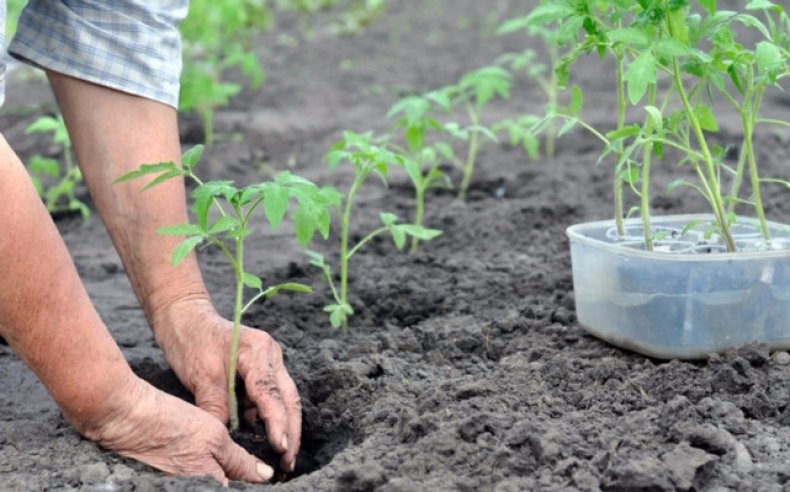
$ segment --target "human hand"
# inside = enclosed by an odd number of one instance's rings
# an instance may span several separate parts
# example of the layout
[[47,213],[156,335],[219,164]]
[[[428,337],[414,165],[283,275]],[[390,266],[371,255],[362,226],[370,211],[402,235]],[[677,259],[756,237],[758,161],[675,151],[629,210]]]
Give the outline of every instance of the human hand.
[[[170,306],[166,312],[158,316],[155,328],[156,338],[170,365],[185,387],[193,393],[198,406],[224,423],[229,421],[227,385],[227,362],[231,340],[232,323],[218,315],[207,301],[188,301]],[[242,326],[240,333],[237,370],[245,385],[247,398],[239,404],[248,423],[260,418],[266,426],[267,437],[272,447],[282,455],[280,467],[286,472],[293,472],[301,441],[301,404],[296,386],[284,367],[281,348],[267,333]]]
[[80,431],[88,438],[116,453],[139,461],[170,474],[192,476],[210,475],[227,486],[229,479],[258,483],[268,482],[274,474],[273,469],[256,459],[233,441],[222,424],[206,412],[184,401],[158,390],[141,379],[133,377],[128,387],[116,392],[117,397],[111,413],[97,422],[88,422]]

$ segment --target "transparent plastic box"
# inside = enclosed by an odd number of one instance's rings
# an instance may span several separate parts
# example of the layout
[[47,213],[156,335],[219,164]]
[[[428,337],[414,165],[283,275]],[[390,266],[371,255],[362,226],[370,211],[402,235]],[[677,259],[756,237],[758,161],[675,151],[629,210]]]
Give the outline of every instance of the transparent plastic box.
[[764,241],[753,219],[739,218],[732,230],[739,252],[727,252],[711,225],[714,219],[708,214],[653,217],[651,227],[656,237],[654,251],[645,251],[640,219],[625,220],[625,235],[617,236],[613,220],[577,224],[566,229],[570,242],[576,309],[578,322],[594,335],[615,345],[657,358],[699,358],[752,342],[763,342],[775,349],[790,349],[790,226],[770,222],[771,241]]

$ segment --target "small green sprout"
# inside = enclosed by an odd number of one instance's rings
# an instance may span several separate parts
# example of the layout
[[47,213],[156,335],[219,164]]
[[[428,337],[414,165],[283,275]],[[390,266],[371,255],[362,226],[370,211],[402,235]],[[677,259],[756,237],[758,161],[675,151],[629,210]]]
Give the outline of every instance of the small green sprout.
[[408,159],[404,156],[375,143],[371,134],[359,134],[346,131],[342,139],[333,146],[327,156],[328,167],[333,170],[343,162],[348,162],[353,166],[355,173],[354,181],[346,194],[341,214],[340,277],[339,290],[334,282],[331,267],[320,253],[310,252],[311,263],[322,270],[324,279],[330,287],[335,302],[325,307],[333,328],[341,328],[346,333],[348,329],[348,318],[355,313],[348,300],[349,260],[362,248],[378,235],[389,232],[397,249],[402,249],[406,243],[407,237],[417,237],[422,240],[430,240],[440,235],[441,231],[414,224],[399,223],[396,215],[389,213],[380,213],[382,226],[369,233],[353,246],[349,245],[350,228],[353,206],[357,193],[370,176],[377,174],[386,185],[386,177],[391,166],[403,166]]
[[[194,200],[192,210],[197,222],[193,224],[179,224],[158,229],[159,234],[185,237],[172,251],[172,262],[175,268],[201,243],[216,246],[233,268],[235,280],[235,297],[232,338],[228,362],[228,391],[231,431],[238,428],[238,409],[235,391],[239,336],[242,314],[260,298],[269,298],[281,291],[311,292],[311,287],[297,283],[284,283],[266,286],[259,276],[244,270],[244,241],[252,232],[250,225],[260,208],[271,229],[277,230],[294,200],[297,205],[291,214],[297,241],[303,247],[307,247],[316,232],[326,239],[330,229],[330,209],[339,206],[341,195],[331,187],[320,188],[309,181],[286,171],[279,174],[273,180],[238,188],[230,181],[214,181],[204,182],[193,172],[203,150],[203,146],[197,146],[184,153],[181,166],[171,162],[142,165],[139,169],[123,175],[114,182],[118,183],[150,176],[154,178],[144,186],[143,191],[177,177],[189,178],[198,185],[191,194]],[[254,295],[244,302],[244,288],[253,289]]]
[[61,163],[54,159],[37,155],[33,156],[29,163],[32,181],[38,193],[42,198],[49,213],[74,212],[79,212],[83,218],[88,218],[91,213],[89,207],[75,196],[75,186],[83,181],[79,167],[75,164],[69,135],[62,116],[57,117],[47,116],[40,117],[27,127],[26,133],[51,133],[54,143],[61,146],[63,154],[63,162]]

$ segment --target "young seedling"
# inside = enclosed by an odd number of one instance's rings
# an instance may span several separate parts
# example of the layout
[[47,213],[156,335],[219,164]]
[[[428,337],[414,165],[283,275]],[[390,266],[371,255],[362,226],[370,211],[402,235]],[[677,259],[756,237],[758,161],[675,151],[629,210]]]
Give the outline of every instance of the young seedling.
[[352,257],[375,237],[384,233],[389,233],[398,249],[402,249],[405,245],[408,236],[417,237],[422,240],[430,240],[440,235],[441,231],[414,224],[399,223],[396,215],[389,213],[380,213],[382,226],[369,233],[352,246],[350,242],[350,227],[354,201],[359,190],[369,177],[376,173],[386,184],[386,177],[391,166],[403,166],[408,159],[404,156],[375,143],[371,134],[359,134],[351,132],[344,132],[344,137],[332,147],[327,156],[328,167],[333,170],[343,162],[347,162],[353,166],[355,173],[354,179],[345,197],[340,218],[341,228],[340,263],[340,288],[335,285],[331,267],[322,254],[310,251],[311,263],[322,270],[324,279],[331,289],[334,303],[327,305],[324,309],[329,315],[330,322],[333,328],[341,328],[345,334],[348,329],[348,318],[354,314],[354,310],[348,300],[349,263]]
[[[326,239],[329,233],[330,209],[339,205],[341,196],[334,188],[320,188],[305,179],[287,172],[281,172],[274,180],[238,188],[229,181],[214,181],[204,182],[193,172],[202,152],[202,146],[196,146],[182,156],[182,167],[172,162],[142,165],[139,169],[117,178],[116,183],[147,177],[154,177],[143,187],[144,191],[176,177],[184,177],[195,182],[197,186],[192,193],[194,201],[192,208],[196,220],[196,224],[180,224],[157,229],[160,234],[185,237],[172,251],[172,262],[175,268],[201,243],[216,246],[234,270],[235,296],[231,345],[228,360],[227,380],[231,430],[238,430],[238,409],[235,391],[237,371],[238,343],[242,316],[249,307],[263,297],[269,298],[281,291],[311,292],[311,287],[296,283],[265,285],[261,278],[245,270],[244,257],[245,240],[252,232],[251,225],[257,218],[260,209],[272,230],[278,229],[293,201],[297,204],[291,215],[297,240],[302,247],[307,247],[316,232]],[[255,292],[251,298],[244,300],[245,286]]]
[[63,155],[63,163],[59,162],[55,159],[36,155],[31,158],[29,166],[33,183],[39,195],[50,213],[73,212],[79,212],[84,219],[90,217],[90,209],[86,204],[77,198],[74,191],[77,184],[82,183],[82,175],[74,160],[69,136],[62,115],[57,117],[47,116],[40,117],[27,127],[26,133],[50,133],[54,143],[61,146]]
[[263,0],[228,0],[220,2],[208,0],[192,0],[189,13],[180,28],[184,45],[184,67],[182,72],[179,110],[185,113],[195,111],[200,117],[203,124],[206,145],[211,145],[215,140],[214,115],[217,109],[227,106],[232,98],[242,90],[242,84],[225,80],[227,70],[240,67],[246,83],[252,89],[259,87],[263,80],[263,70],[252,42],[255,35],[269,24],[269,13]]
[[498,66],[486,66],[472,71],[463,76],[456,85],[444,89],[454,97],[450,100],[452,105],[463,104],[467,112],[470,124],[464,128],[453,122],[445,124],[445,130],[451,134],[455,139],[468,142],[466,162],[463,166],[463,173],[458,194],[459,200],[465,200],[468,189],[473,175],[480,144],[481,137],[486,137],[496,143],[497,139],[492,130],[481,123],[481,115],[485,106],[496,96],[507,99],[510,93],[512,75],[506,70]]
[[[544,115],[527,114],[515,119],[506,119],[499,123],[495,129],[507,130],[512,145],[522,145],[528,157],[536,160],[540,154],[540,142],[529,129],[546,114],[553,114],[564,112],[559,103],[559,96],[562,90],[558,74],[561,61],[560,48],[570,44],[576,32],[549,29],[535,24],[531,16],[522,16],[507,20],[498,28],[497,33],[503,35],[519,32],[525,32],[529,38],[539,38],[548,60],[548,65],[536,61],[537,54],[535,50],[528,48],[519,53],[509,53],[499,58],[499,64],[508,64],[513,72],[525,72],[528,78],[537,82],[546,98]],[[552,158],[555,153],[557,131],[553,118],[544,129],[544,152],[546,157]]]
[[[426,135],[430,129],[440,135],[444,133],[444,128],[432,114],[438,109],[450,110],[450,99],[447,91],[433,91],[423,95],[406,97],[395,103],[387,114],[387,118],[396,118],[395,129],[402,131],[405,149],[391,141],[386,143],[405,156],[403,166],[413,185],[415,192],[415,211],[413,223],[419,226],[423,225],[425,205],[425,193],[432,188],[451,188],[452,184],[449,178],[440,168],[441,163],[456,160],[452,148],[447,142],[440,139],[429,143]],[[417,250],[420,240],[418,236],[411,236],[410,254],[414,254]]]

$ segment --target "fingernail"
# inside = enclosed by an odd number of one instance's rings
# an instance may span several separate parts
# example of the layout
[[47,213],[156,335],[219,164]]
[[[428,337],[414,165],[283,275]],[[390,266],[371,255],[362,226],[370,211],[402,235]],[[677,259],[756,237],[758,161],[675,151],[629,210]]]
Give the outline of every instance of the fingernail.
[[289,469],[291,473],[295,472],[296,463],[296,459],[292,460],[289,466]]
[[283,451],[287,451],[288,447],[288,440],[286,435],[283,435],[281,441],[281,446],[283,450]]
[[256,466],[256,471],[263,481],[267,481],[271,480],[274,475],[274,469],[261,462],[258,462]]

